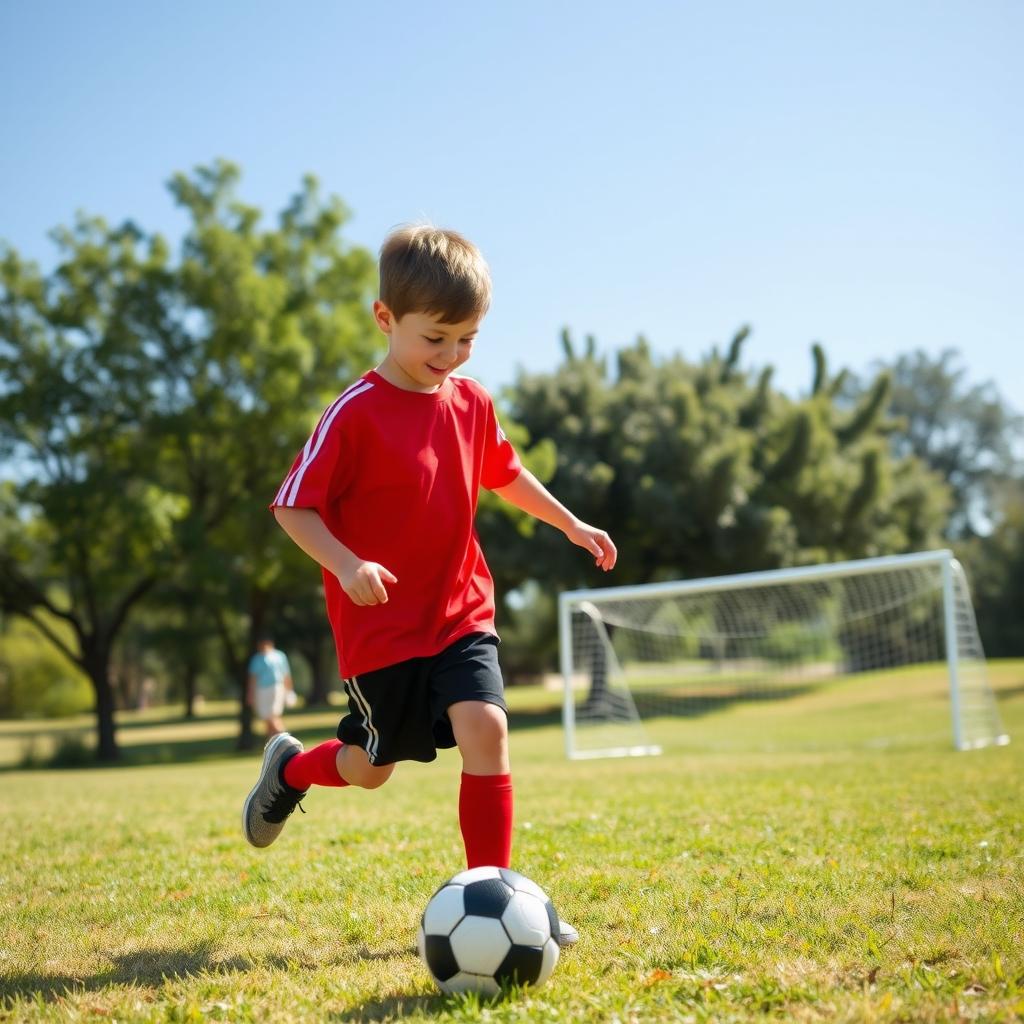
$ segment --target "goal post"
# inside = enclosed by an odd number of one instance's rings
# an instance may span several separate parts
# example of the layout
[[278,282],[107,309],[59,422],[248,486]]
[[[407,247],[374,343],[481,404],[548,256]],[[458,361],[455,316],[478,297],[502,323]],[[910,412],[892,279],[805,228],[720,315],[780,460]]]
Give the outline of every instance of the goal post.
[[920,742],[952,727],[953,743],[960,750],[1007,742],[990,687],[965,573],[950,551],[944,550],[702,579],[566,592],[559,597],[559,626],[565,744],[568,758],[659,754],[662,742],[705,747],[860,744]]

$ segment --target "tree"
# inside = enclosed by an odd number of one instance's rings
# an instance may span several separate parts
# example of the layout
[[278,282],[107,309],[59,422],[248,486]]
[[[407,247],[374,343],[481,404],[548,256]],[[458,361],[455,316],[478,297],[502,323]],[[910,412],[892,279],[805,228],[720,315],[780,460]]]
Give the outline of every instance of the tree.
[[[110,761],[118,756],[113,717],[114,699],[109,672],[112,649],[128,617],[168,566],[175,521],[183,513],[183,500],[154,473],[159,446],[152,430],[151,402],[157,377],[156,349],[138,326],[146,308],[156,302],[157,274],[167,253],[160,238],[146,240],[131,222],[111,230],[102,220],[81,217],[73,228],[54,232],[62,259],[49,278],[7,246],[0,249],[0,458],[10,475],[0,483],[0,601],[6,612],[29,619],[47,640],[88,676],[95,693],[99,758]],[[70,625],[72,640],[51,627],[52,618]]]
[[[12,616],[10,623],[0,619],[0,719],[54,717],[87,711],[92,705],[92,688],[84,674],[43,638],[27,619]],[[70,628],[64,621],[50,620],[51,629],[64,634],[66,643],[74,643]]]
[[[885,411],[889,382],[883,373],[852,410],[838,405],[830,381],[799,402],[772,390],[767,371],[754,378],[737,367],[740,346],[748,333],[740,331],[726,358],[713,351],[696,365],[676,356],[658,362],[643,338],[618,353],[615,376],[591,349],[578,356],[569,344],[565,364],[552,374],[522,375],[506,395],[509,413],[536,440],[551,440],[559,455],[551,489],[582,517],[606,525],[619,540],[621,579],[642,583],[671,575],[690,577],[905,551],[936,535],[943,516],[944,490],[915,458],[893,459],[887,451]],[[537,535],[546,549],[524,561],[520,552],[508,554],[523,567],[540,563],[566,585],[595,584],[603,576],[546,532]],[[827,372],[819,364],[817,375],[823,382]]]
[[893,380],[889,412],[897,421],[890,436],[893,453],[898,457],[914,454],[946,480],[952,490],[953,502],[947,533],[953,539],[988,533],[999,516],[998,499],[1007,481],[1020,472],[1021,449],[1013,450],[1024,429],[1024,419],[1005,402],[994,383],[969,384],[957,351],[948,348],[935,358],[920,350],[879,365]]
[[[63,259],[47,278],[8,247],[0,251],[0,451],[11,471],[0,492],[0,594],[5,610],[31,619],[50,641],[87,672],[96,691],[100,758],[116,758],[109,654],[130,612],[160,581],[174,584],[212,621],[241,696],[246,662],[272,605],[286,541],[266,509],[282,477],[327,402],[371,360],[378,342],[368,307],[375,288],[374,257],[340,238],[347,213],[338,198],[321,199],[315,179],[308,177],[272,227],[262,227],[260,211],[236,198],[239,168],[221,161],[172,178],[170,193],[191,220],[175,262],[165,241],[129,222],[112,230],[100,219],[80,219],[73,229],[55,232]],[[45,625],[41,609],[71,624],[77,641],[70,646]],[[242,705],[240,744],[251,744],[251,717]],[[306,586],[317,587],[312,566]]]
[[986,536],[970,538],[959,546],[961,556],[968,567],[972,585],[973,597],[983,648],[988,656],[1017,657],[1024,655],[1024,620],[1020,611],[1024,605],[1024,479],[1007,483],[999,497],[1000,518],[993,530]]
[[[614,374],[590,339],[580,353],[566,334],[564,364],[551,374],[522,374],[504,396],[510,418],[525,428],[534,442],[551,441],[558,455],[550,489],[581,518],[608,529],[621,552],[615,582],[638,583],[670,578],[689,578],[914,550],[935,542],[945,518],[946,489],[915,457],[895,458],[889,451],[885,413],[891,381],[881,374],[851,409],[836,400],[843,380],[830,377],[823,351],[817,351],[814,388],[807,398],[795,401],[772,389],[770,369],[754,375],[740,368],[741,349],[749,331],[738,331],[724,356],[715,349],[696,364],[678,355],[658,361],[643,338],[616,354]],[[519,587],[532,578],[546,591],[610,584],[609,579],[559,536],[542,526],[531,540],[485,521],[481,525],[490,560],[501,570],[506,587]]]
[[[174,176],[170,191],[192,219],[174,277],[174,305],[153,327],[173,341],[165,375],[173,384],[164,419],[169,456],[188,496],[189,510],[179,530],[187,562],[193,567],[192,591],[209,611],[220,640],[226,668],[243,694],[248,659],[260,635],[274,627],[269,614],[278,601],[274,589],[318,588],[319,572],[307,560],[299,571],[287,555],[290,544],[266,508],[282,478],[328,402],[373,361],[381,342],[370,312],[376,286],[375,262],[369,251],[345,244],[340,232],[349,214],[338,198],[321,198],[316,180],[308,175],[272,229],[262,229],[260,211],[236,198],[239,170],[223,160],[190,176]],[[241,701],[239,746],[247,748],[253,743],[250,711]]]

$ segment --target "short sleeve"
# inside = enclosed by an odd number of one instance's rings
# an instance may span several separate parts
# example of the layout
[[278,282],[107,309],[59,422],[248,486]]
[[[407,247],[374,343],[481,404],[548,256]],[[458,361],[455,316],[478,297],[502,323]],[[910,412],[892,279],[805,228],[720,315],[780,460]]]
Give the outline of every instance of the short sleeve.
[[330,504],[343,494],[352,477],[353,469],[350,454],[348,417],[341,414],[346,403],[344,394],[328,407],[293,464],[270,505],[271,508],[282,507],[309,508],[319,511],[322,515]]
[[499,424],[493,404],[488,395],[487,403],[488,407],[486,433],[481,481],[482,486],[490,490],[499,489],[513,482],[520,474],[522,467],[518,454]]

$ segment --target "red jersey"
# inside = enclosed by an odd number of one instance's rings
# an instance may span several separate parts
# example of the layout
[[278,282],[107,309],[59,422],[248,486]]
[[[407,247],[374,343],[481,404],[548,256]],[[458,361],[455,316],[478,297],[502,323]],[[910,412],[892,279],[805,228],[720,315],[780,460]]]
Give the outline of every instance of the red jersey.
[[433,393],[402,390],[371,370],[346,390],[327,408],[280,488],[270,507],[314,508],[332,534],[360,558],[384,565],[399,581],[388,585],[388,603],[365,607],[354,605],[331,572],[323,570],[327,608],[336,644],[340,673],[346,679],[411,658],[435,655],[456,640],[475,631],[495,634],[493,581],[483,555],[474,525],[479,487],[500,488],[514,481],[522,469],[518,455],[499,427],[490,395],[476,380],[452,375]]

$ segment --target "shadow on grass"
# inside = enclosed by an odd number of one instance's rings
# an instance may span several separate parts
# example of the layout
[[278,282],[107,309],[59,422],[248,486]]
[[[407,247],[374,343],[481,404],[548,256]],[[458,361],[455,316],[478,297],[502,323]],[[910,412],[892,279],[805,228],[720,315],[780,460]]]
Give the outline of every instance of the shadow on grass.
[[[40,1000],[51,1002],[77,992],[96,992],[109,986],[124,985],[158,986],[167,981],[187,980],[202,974],[222,974],[250,969],[254,964],[237,957],[214,962],[212,958],[213,944],[205,943],[193,949],[150,949],[112,957],[113,966],[109,969],[90,976],[38,973],[12,974],[0,978],[0,1007],[7,1006],[15,999]],[[278,957],[277,961],[268,961],[270,965],[287,969],[288,962]]]
[[758,690],[743,686],[711,693],[681,694],[677,692],[667,693],[662,689],[645,690],[640,687],[632,692],[638,714],[643,718],[662,716],[685,718],[695,718],[716,713],[737,704],[753,704],[786,700],[812,693],[821,688],[821,683],[806,682]]
[[[268,957],[256,962],[237,957],[213,961],[214,947],[212,943],[205,943],[193,949],[150,949],[112,957],[113,967],[92,975],[29,972],[0,977],[0,1011],[11,1008],[16,1001],[52,1003],[80,993],[96,993],[113,986],[136,986],[154,989],[168,982],[188,981],[203,976],[208,977],[249,971],[256,967],[288,971],[295,970],[294,962],[281,957]],[[418,1009],[439,1009],[448,998],[439,994],[429,996],[399,994],[388,999],[371,1003],[332,1015],[327,1019],[347,1021],[403,1020],[405,1014]],[[352,953],[351,960],[386,960],[408,955],[409,950],[376,951],[365,948]]]
[[1024,684],[996,690],[995,694],[997,702],[1008,701],[1019,697],[1024,696]]
[[[55,755],[39,757],[32,752],[33,735],[43,737],[42,733],[25,736],[23,743],[24,752],[19,762],[0,766],[0,777],[6,773],[37,770],[103,770],[236,759],[253,759],[262,756],[265,737],[257,728],[252,749],[242,751],[237,748],[237,734],[213,737],[170,739],[121,744],[118,762],[100,764],[95,761],[93,752],[94,736],[92,731],[77,731],[71,736],[64,738]],[[534,728],[559,724],[561,720],[560,707],[552,706],[510,713],[510,729]],[[335,737],[335,729],[329,726],[314,728],[294,728],[290,730],[307,748]],[[168,723],[162,720],[150,725],[162,728]],[[132,729],[139,730],[143,726],[136,724]],[[338,720],[344,712],[338,709]]]
[[386,1024],[403,1021],[416,1011],[439,1017],[444,1010],[452,1011],[468,1006],[482,1009],[484,1019],[489,1019],[491,1009],[497,1009],[501,1004],[520,999],[523,989],[511,987],[494,996],[477,995],[473,993],[450,995],[436,993],[429,995],[397,994],[388,998],[371,1001],[350,1009],[330,1014],[327,1019],[333,1021],[351,1022],[351,1024]]
[[[96,763],[92,750],[93,733],[77,733],[78,741],[75,745],[65,743],[55,756],[48,758],[32,756],[30,747],[21,762],[0,766],[0,775],[18,771],[45,770],[103,770],[236,759],[254,759],[262,756],[265,739],[261,732],[256,732],[253,748],[244,751],[238,749],[237,735],[191,739],[172,739],[143,743],[125,744],[120,747],[120,760],[112,763]],[[316,744],[332,737],[334,733],[331,728],[323,729],[297,729],[292,733],[307,746]]]
[[406,1020],[410,1015],[418,1011],[426,1014],[437,1015],[444,1007],[449,998],[439,994],[430,996],[400,994],[386,999],[370,1002],[348,1010],[330,1014],[325,1018],[331,1021],[350,1022],[354,1024],[381,1024]]
[[[679,693],[663,686],[649,689],[634,684],[630,691],[637,713],[643,718],[663,716],[682,718],[696,718],[715,713],[737,704],[768,702],[788,699],[808,694],[821,687],[821,683],[808,681],[761,690],[741,686],[720,689],[712,693]],[[607,690],[597,697],[591,696],[578,703],[576,709],[577,721],[589,715],[631,717],[632,709],[616,690]],[[561,700],[556,704],[528,709],[514,709],[509,712],[509,725],[511,730],[561,725],[562,719]]]

